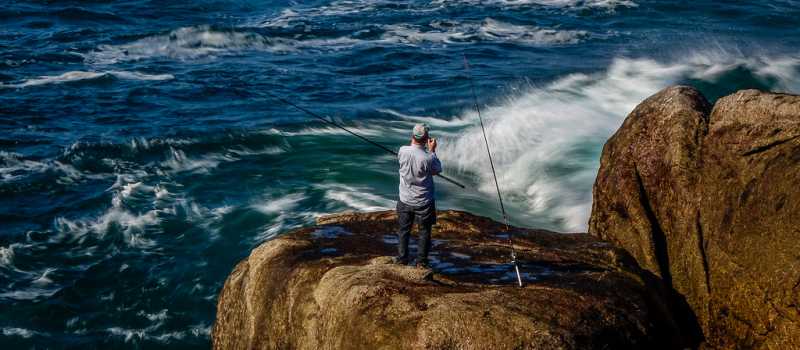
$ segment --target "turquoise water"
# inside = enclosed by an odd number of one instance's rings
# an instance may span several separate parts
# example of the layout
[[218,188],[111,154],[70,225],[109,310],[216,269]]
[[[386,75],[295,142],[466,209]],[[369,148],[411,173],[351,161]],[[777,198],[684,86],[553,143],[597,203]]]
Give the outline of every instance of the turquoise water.
[[397,168],[395,158],[261,94],[265,90],[332,117],[359,133],[394,149],[406,142],[413,123],[427,122],[438,139],[446,174],[468,185],[466,191],[438,180],[438,205],[499,218],[493,185],[461,55],[469,56],[500,179],[513,224],[570,232],[585,230],[591,204],[591,190],[603,144],[638,102],[662,88],[675,83],[692,83],[712,99],[745,87],[800,93],[799,4],[795,1],[737,2],[613,0],[307,1],[130,1],[109,3],[89,1],[4,2],[0,9],[0,337],[2,348],[97,348],[208,347],[216,296],[229,272],[253,247],[288,229],[313,223],[315,216],[346,210],[392,209],[396,200]]

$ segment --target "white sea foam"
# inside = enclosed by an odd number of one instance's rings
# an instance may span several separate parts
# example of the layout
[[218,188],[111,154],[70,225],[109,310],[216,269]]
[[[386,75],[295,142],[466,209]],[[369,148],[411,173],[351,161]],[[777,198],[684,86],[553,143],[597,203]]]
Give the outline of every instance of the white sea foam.
[[[266,226],[262,232],[253,237],[253,242],[259,243],[271,239],[279,234],[313,223],[315,218],[329,213],[318,212],[314,211],[303,210],[301,211],[288,212],[284,211],[279,213],[276,217],[272,218],[269,226]],[[213,299],[213,294],[210,299]]]
[[[295,131],[286,131],[273,128],[260,131],[262,134],[273,135],[280,135],[285,137],[300,136],[313,136],[336,135],[351,135],[340,128],[325,126],[327,127],[311,127],[305,128]],[[382,130],[378,130],[374,128],[368,128],[356,125],[346,125],[347,129],[363,136],[369,136],[374,137],[382,135]]]
[[477,41],[504,42],[534,45],[575,44],[591,35],[586,31],[580,30],[561,30],[531,26],[511,24],[488,18],[480,22],[459,23],[448,21],[435,21],[424,27],[407,24],[390,25],[385,27],[385,32],[382,37],[382,41],[407,44],[436,43],[445,44]]
[[283,10],[276,16],[265,18],[257,18],[247,22],[245,26],[275,27],[273,28],[288,28],[294,25],[302,25],[308,20],[324,16],[344,16],[376,11],[382,3],[391,3],[393,0],[361,0],[357,1],[349,0],[337,0],[325,5],[314,7],[292,9],[288,8]]
[[0,247],[0,267],[4,267],[8,268],[12,266],[15,255],[14,250],[16,244],[12,244],[7,247]]
[[157,246],[154,241],[143,236],[144,229],[148,226],[154,225],[160,222],[156,210],[151,210],[141,214],[132,213],[119,207],[114,206],[97,219],[72,221],[62,217],[56,218],[55,225],[57,230],[63,233],[68,233],[81,242],[86,234],[91,233],[103,237],[113,225],[119,227],[123,233],[126,242],[130,247],[145,248],[151,248]]
[[338,202],[346,207],[361,211],[370,211],[385,210],[393,208],[395,204],[393,200],[374,194],[374,191],[367,188],[358,188],[340,184],[322,184],[316,186],[325,191],[325,198],[331,201]]
[[[481,21],[474,21],[460,22],[448,20],[437,20],[423,26],[415,24],[401,23],[376,26],[384,31],[380,38],[374,39],[360,39],[348,36],[328,39],[313,39],[290,41],[285,43],[297,49],[338,49],[351,47],[357,45],[375,45],[398,44],[416,45],[427,44],[446,44],[465,43],[478,41],[515,43],[536,46],[570,44],[576,44],[592,36],[589,32],[582,30],[568,30],[513,24],[500,21],[491,18],[487,18]],[[262,25],[270,26],[275,24],[271,21]]]
[[211,325],[199,324],[198,325],[194,325],[189,328],[189,333],[196,337],[201,337],[205,336],[206,337],[210,335],[211,333]]
[[[639,6],[636,2],[629,0],[459,0],[459,2],[474,5],[491,5],[505,7],[516,7],[536,5],[570,10],[593,9],[602,9],[612,13],[619,8],[634,8]],[[445,5],[452,0],[435,0],[431,3]]]
[[58,183],[71,183],[85,177],[88,178],[100,178],[103,176],[98,174],[92,175],[83,174],[71,165],[62,163],[55,160],[42,160],[40,161],[27,159],[23,156],[19,154],[11,152],[0,151],[0,180],[5,181],[13,181],[25,178],[31,174],[51,171],[61,175],[57,180]]
[[228,162],[237,160],[238,159],[230,155],[214,153],[195,158],[187,157],[184,151],[173,147],[170,147],[168,159],[161,163],[162,166],[173,172],[207,173],[218,166],[221,162]]
[[147,313],[143,311],[138,312],[137,315],[147,318],[149,321],[153,322],[157,322],[164,321],[168,319],[168,315],[167,314],[168,310],[166,309],[162,309],[162,310],[156,313]]
[[303,200],[307,197],[300,193],[292,193],[279,198],[266,200],[263,202],[251,205],[252,208],[262,213],[270,215],[274,214],[290,212]]
[[142,184],[142,182],[132,182],[121,185],[117,196],[112,199],[112,205],[118,208],[122,204],[124,200],[130,197],[134,194],[144,192],[150,193],[151,192],[155,192],[154,188],[150,186]]
[[[193,138],[161,138],[149,139],[142,137],[138,138],[132,138],[129,145],[130,149],[135,152],[142,151],[146,151],[156,147],[165,145],[175,147],[198,143],[198,140]],[[77,142],[71,146],[70,149],[81,147],[81,142]]]
[[0,179],[7,181],[15,180],[21,177],[20,172],[42,172],[48,168],[47,164],[41,162],[23,159],[22,155],[12,152],[0,151]]
[[57,84],[87,80],[91,80],[111,76],[119,79],[132,80],[154,81],[165,80],[169,80],[175,78],[169,74],[147,74],[139,72],[117,71],[69,71],[59,75],[47,76],[41,76],[37,78],[28,79],[20,83],[14,84],[0,84],[0,88],[20,88],[52,84]]
[[172,193],[169,192],[168,189],[160,184],[157,184],[153,189],[153,190],[155,197],[153,201],[154,205],[156,205],[159,201],[163,201],[172,199]]
[[254,32],[214,29],[208,26],[194,26],[175,29],[168,33],[145,37],[130,43],[118,45],[101,45],[94,51],[84,55],[86,62],[92,64],[112,64],[120,62],[162,57],[184,61],[188,61],[230,54],[246,50],[257,50],[284,51],[293,50],[284,39],[266,37]]
[[[498,171],[499,182],[509,201],[521,206],[533,216],[556,218],[559,223],[557,229],[573,231],[585,231],[591,206],[591,190],[599,165],[599,154],[605,141],[620,125],[627,114],[642,100],[666,86],[688,79],[697,79],[713,82],[722,75],[743,66],[754,73],[755,77],[764,81],[777,81],[776,90],[797,91],[800,80],[800,60],[793,58],[767,59],[762,58],[732,59],[730,55],[699,54],[675,63],[663,63],[647,59],[616,58],[605,72],[594,74],[572,74],[544,86],[530,88],[526,93],[495,102],[483,110],[487,133]],[[479,190],[490,196],[495,190],[490,168],[476,165],[487,163],[480,127],[472,126],[456,137],[447,138],[442,142],[440,156],[448,167],[477,173],[481,180]],[[469,109],[461,118],[477,121],[477,116]]]
[[228,149],[228,153],[229,152],[236,155],[241,157],[263,155],[275,155],[280,154],[286,152],[283,148],[276,146],[270,147],[266,147],[259,149],[251,149],[247,147],[243,146],[239,146],[239,147]]
[[514,8],[532,6],[542,6],[550,8],[569,10],[596,9],[604,10],[611,13],[620,8],[633,8],[638,7],[637,2],[630,0],[434,0],[427,2],[416,2],[408,3],[401,9],[396,7],[397,2],[390,0],[337,0],[321,6],[288,8],[281,11],[278,15],[265,18],[256,18],[246,22],[244,26],[256,26],[278,28],[287,28],[307,25],[310,20],[321,17],[335,17],[355,15],[365,16],[374,13],[384,11],[389,7],[393,11],[399,11],[405,13],[429,13],[456,6],[490,6],[504,8]]
[[578,43],[582,38],[589,36],[588,32],[581,30],[560,30],[528,26],[520,25],[515,25],[487,18],[480,26],[479,32],[483,38],[502,41],[513,41],[534,44],[573,44]]
[[404,130],[409,130],[408,126],[418,123],[425,123],[432,127],[449,127],[466,126],[471,125],[474,121],[461,117],[449,119],[444,119],[440,117],[417,115],[411,115],[390,109],[377,109],[378,112],[389,114],[406,123]]
[[32,283],[33,284],[37,286],[45,286],[50,284],[53,282],[49,277],[50,274],[56,270],[55,268],[46,268],[39,277],[35,279]]
[[[625,7],[629,8],[638,7],[638,4],[633,1],[627,0],[529,0],[528,2],[534,3],[542,5],[573,9],[574,8],[580,9],[581,8],[599,8],[613,10],[621,7]],[[518,0],[523,2],[526,0]]]
[[58,292],[59,288],[57,287],[46,288],[36,287],[30,287],[32,288],[14,290],[0,293],[0,299],[27,300],[33,300],[41,298],[46,298],[51,296]]
[[125,342],[134,342],[138,340],[152,340],[164,343],[168,343],[175,340],[182,340],[188,337],[193,337],[198,338],[210,336],[211,326],[200,324],[190,326],[188,329],[162,333],[158,333],[158,329],[163,325],[163,320],[159,320],[149,327],[138,329],[133,329],[118,327],[110,327],[105,330],[112,336],[123,338]]
[[8,337],[12,336],[16,336],[24,338],[29,338],[39,333],[28,329],[12,327],[6,327],[2,329],[2,333],[3,335]]
[[122,233],[124,240],[129,246],[142,249],[156,248],[156,242],[144,235],[146,227],[160,224],[159,209],[153,209],[140,213],[135,213],[128,210],[125,204],[126,199],[132,196],[137,192],[145,191],[155,196],[155,188],[139,183],[124,183],[126,177],[119,177],[117,181],[109,190],[114,192],[111,201],[111,207],[102,215],[93,219],[70,220],[63,217],[56,218],[54,226],[60,234],[52,239],[57,240],[65,239],[83,242],[89,233],[99,237],[104,237],[112,227],[118,228]]
[[[509,42],[531,45],[575,44],[591,36],[588,32],[580,30],[568,30],[511,24],[488,18],[482,21],[470,22],[435,21],[425,26],[403,23],[376,26],[385,32],[379,39],[361,39],[355,33],[331,38],[293,38],[269,37],[244,28],[233,30],[220,30],[205,26],[182,27],[165,34],[152,35],[129,43],[114,45],[102,45],[93,51],[83,55],[88,64],[105,65],[121,62],[158,58],[164,58],[185,61],[203,60],[248,51],[263,51],[275,53],[282,53],[300,50],[333,50],[344,49],[360,45],[412,44],[441,44],[476,41]],[[134,72],[109,71],[105,72],[70,72],[59,76],[25,81],[25,86],[47,83],[94,79],[109,74],[121,79],[156,80],[172,79],[171,75],[148,75]],[[276,17],[254,25],[264,27],[283,28],[293,21],[313,19],[319,13],[336,13],[320,8],[300,11],[286,10]]]
[[229,205],[225,205],[223,206],[211,209],[211,215],[214,217],[219,218],[231,212],[234,208],[233,206]]
[[119,327],[111,327],[106,330],[112,335],[115,336],[122,337],[126,343],[131,341],[135,338],[142,339],[144,338],[146,333],[144,329],[127,329]]

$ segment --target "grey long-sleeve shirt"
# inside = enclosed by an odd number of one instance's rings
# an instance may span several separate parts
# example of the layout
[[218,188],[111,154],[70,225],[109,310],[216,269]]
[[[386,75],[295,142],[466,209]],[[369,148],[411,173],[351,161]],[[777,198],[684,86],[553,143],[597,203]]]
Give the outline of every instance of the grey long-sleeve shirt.
[[412,145],[410,146],[402,146],[398,153],[400,182],[399,185],[399,198],[401,202],[411,206],[424,206],[434,200],[434,185],[433,176],[442,171],[442,165],[435,153],[428,153],[422,145]]

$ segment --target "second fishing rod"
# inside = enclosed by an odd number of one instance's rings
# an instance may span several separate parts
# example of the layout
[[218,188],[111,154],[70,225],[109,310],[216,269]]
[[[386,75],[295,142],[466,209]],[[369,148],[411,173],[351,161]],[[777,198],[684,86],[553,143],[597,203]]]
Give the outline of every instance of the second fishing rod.
[[508,235],[508,243],[510,251],[511,262],[516,273],[517,280],[519,287],[523,286],[519,265],[517,261],[513,240],[513,233],[510,229],[509,220],[508,216],[506,212],[492,156],[479,104],[474,82],[466,55],[463,56],[465,70],[468,76],[474,104],[480,124],[490,166],[496,188],[498,200],[506,231]]

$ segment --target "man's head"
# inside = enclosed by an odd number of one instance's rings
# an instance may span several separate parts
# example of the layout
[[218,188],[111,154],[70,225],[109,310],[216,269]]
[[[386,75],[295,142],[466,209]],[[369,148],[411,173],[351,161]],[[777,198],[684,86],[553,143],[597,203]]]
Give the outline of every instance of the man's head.
[[412,140],[420,144],[425,144],[429,137],[429,128],[427,124],[422,123],[420,124],[416,124],[413,129],[412,134]]

